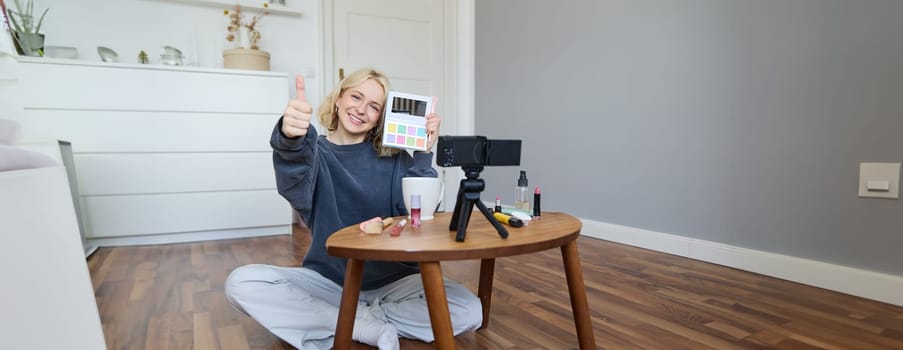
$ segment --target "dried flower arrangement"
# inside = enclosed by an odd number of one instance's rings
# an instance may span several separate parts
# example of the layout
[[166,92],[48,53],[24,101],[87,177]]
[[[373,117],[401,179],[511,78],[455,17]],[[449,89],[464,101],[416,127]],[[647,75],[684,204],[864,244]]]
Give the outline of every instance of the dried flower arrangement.
[[[247,44],[249,49],[259,50],[257,43],[261,38],[261,34],[256,28],[259,20],[270,13],[265,11],[257,15],[252,16],[250,20],[245,20],[241,5],[237,4],[233,10],[225,9],[224,14],[230,17],[230,22],[227,28],[228,33],[226,37],[227,41],[232,42],[237,41],[238,45],[243,47]],[[263,8],[269,8],[269,3],[263,2]],[[241,35],[249,36],[242,41]]]

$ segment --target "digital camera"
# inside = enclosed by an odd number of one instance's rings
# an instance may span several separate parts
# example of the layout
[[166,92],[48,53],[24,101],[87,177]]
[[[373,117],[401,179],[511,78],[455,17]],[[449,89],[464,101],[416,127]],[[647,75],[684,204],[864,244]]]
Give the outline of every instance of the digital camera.
[[491,140],[483,136],[441,136],[438,138],[437,165],[444,167],[451,167],[460,166],[466,168],[489,166],[515,166],[520,165],[521,151],[521,140]]

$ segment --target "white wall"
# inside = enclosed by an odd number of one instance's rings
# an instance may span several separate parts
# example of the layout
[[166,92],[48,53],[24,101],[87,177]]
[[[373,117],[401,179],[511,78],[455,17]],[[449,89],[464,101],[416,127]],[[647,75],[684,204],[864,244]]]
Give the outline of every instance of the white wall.
[[[225,40],[229,18],[222,13],[227,6],[220,7],[191,4],[191,0],[184,0],[184,3],[153,0],[35,0],[35,11],[50,8],[41,30],[46,34],[45,45],[77,47],[81,60],[100,62],[96,46],[105,46],[113,49],[119,54],[121,62],[137,63],[137,55],[142,50],[146,51],[152,64],[159,64],[163,45],[178,47],[187,57],[185,64],[196,64],[202,67],[222,68],[222,50],[234,46]],[[316,73],[320,54],[319,12],[320,0],[286,0],[286,6],[302,12],[301,16],[271,14],[260,21],[258,27],[263,39],[258,43],[261,49],[271,54],[271,71],[286,72],[291,76],[304,73],[308,81],[308,95],[316,105],[320,93]],[[254,1],[241,0],[255,5]],[[250,9],[247,14],[256,13]]]
[[[568,2],[569,7],[546,1],[477,1],[475,87],[476,133],[494,138],[523,138],[521,167],[489,167],[483,173],[487,188],[483,197],[511,195],[519,170],[526,170],[531,185],[543,188],[543,209],[566,211],[597,223],[584,226],[583,234],[629,238],[628,243],[755,271],[830,288],[843,284],[860,288],[864,296],[903,305],[902,201],[857,197],[859,162],[900,162],[903,158],[901,87],[903,83],[903,21],[903,2],[879,0],[733,0],[585,0]],[[757,265],[741,261],[750,256],[761,257]],[[894,300],[872,290],[896,294]],[[823,283],[813,283],[813,276],[824,276]],[[674,243],[673,248],[661,249],[664,242]]]

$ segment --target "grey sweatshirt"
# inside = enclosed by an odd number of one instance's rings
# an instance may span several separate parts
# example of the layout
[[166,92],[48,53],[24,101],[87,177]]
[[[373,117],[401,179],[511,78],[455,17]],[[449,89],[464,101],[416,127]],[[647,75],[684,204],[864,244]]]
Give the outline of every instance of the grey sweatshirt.
[[[270,143],[274,150],[273,158],[278,191],[302,217],[312,234],[311,246],[303,261],[303,266],[314,270],[338,284],[343,286],[346,259],[329,256],[326,251],[325,242],[332,233],[347,226],[357,224],[374,217],[385,217],[407,215],[402,195],[401,178],[406,176],[437,177],[437,172],[431,165],[433,153],[415,152],[412,158],[407,152],[401,152],[391,157],[379,157],[370,142],[348,145],[336,145],[319,135],[312,126],[305,137],[287,138],[281,132],[281,118],[273,131]],[[362,290],[376,289],[411,274],[420,272],[415,263],[367,261],[365,265],[362,283]]]

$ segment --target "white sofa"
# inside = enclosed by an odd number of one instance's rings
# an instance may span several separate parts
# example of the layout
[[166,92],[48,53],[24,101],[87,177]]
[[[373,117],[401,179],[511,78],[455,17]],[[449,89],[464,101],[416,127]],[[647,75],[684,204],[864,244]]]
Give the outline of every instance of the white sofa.
[[[0,332],[0,349],[105,349],[105,344],[100,319],[85,258],[65,168],[45,155],[20,149],[9,145],[0,145],[0,163],[5,169],[0,172],[0,234],[4,246],[0,258],[3,286],[0,290],[0,306],[3,328]],[[9,131],[8,126],[1,131]]]

